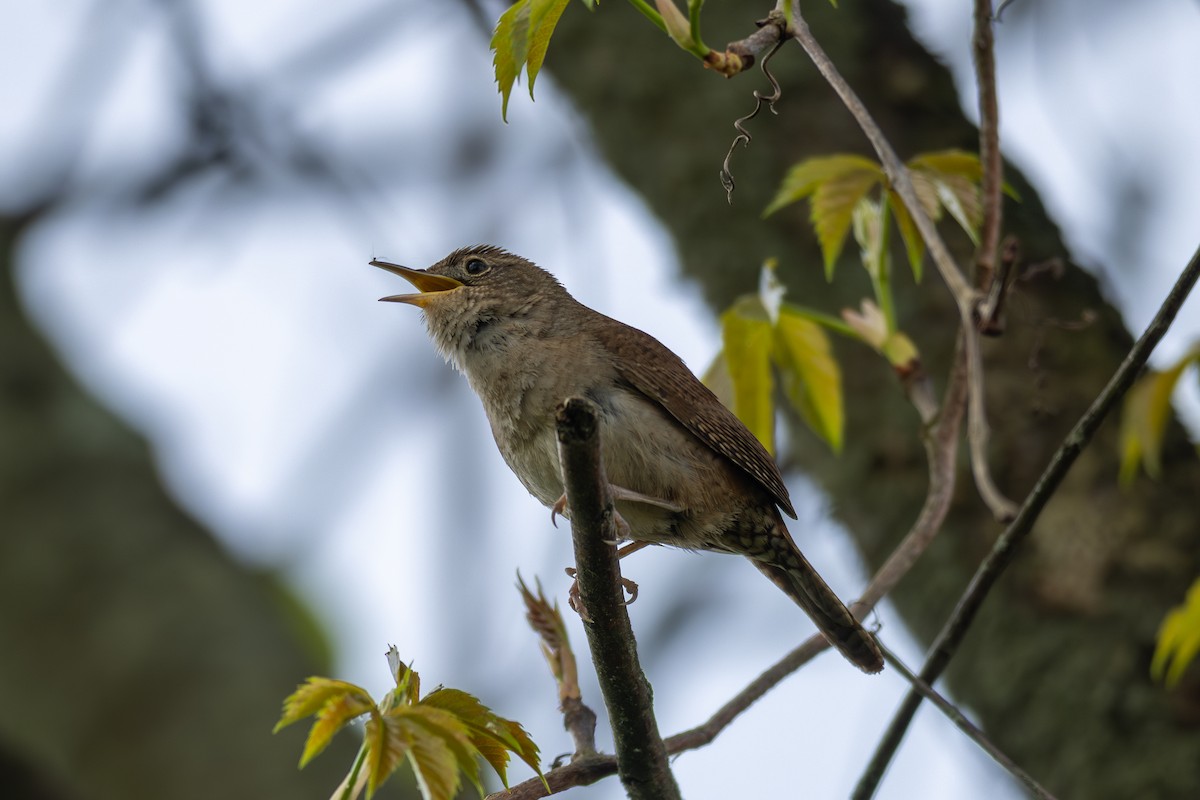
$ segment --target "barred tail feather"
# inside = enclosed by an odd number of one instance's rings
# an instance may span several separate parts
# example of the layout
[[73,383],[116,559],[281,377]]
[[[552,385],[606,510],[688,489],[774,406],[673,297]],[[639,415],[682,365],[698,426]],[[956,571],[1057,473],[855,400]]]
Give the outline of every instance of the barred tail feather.
[[754,564],[806,612],[829,642],[840,651],[845,658],[866,673],[879,673],[883,667],[882,655],[872,635],[868,633],[793,544],[784,560],[787,566],[751,558]]

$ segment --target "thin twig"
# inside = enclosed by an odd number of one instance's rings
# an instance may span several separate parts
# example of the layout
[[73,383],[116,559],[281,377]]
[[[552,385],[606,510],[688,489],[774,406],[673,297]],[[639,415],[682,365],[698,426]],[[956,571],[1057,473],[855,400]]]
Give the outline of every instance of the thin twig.
[[[1200,275],[1200,252],[1198,248],[1148,327],[1131,349],[1109,382],[1073,428],[1053,456],[1012,522],[995,543],[990,553],[977,570],[959,602],[935,640],[920,676],[925,683],[933,685],[952,659],[992,587],[1013,559],[1017,547],[1029,533],[1041,512],[1076,459],[1087,445],[1110,410],[1129,389],[1154,348],[1166,332]],[[912,690],[902,703],[859,782],[853,797],[857,800],[866,800],[873,796],[920,703],[921,696]]]
[[[545,783],[538,777],[527,780],[508,789],[495,792],[488,795],[484,800],[537,800],[576,786],[589,785],[617,773],[617,758],[610,754],[596,754],[575,760],[568,764],[551,770],[545,773]],[[547,783],[551,789],[548,793],[546,789]]]
[[598,417],[594,403],[574,396],[559,406],[557,417],[559,453],[569,507],[581,599],[591,619],[584,625],[598,680],[608,710],[621,781],[631,800],[677,800],[680,796],[654,716],[651,686],[640,666],[635,640],[623,596],[617,550],[612,543],[619,538],[615,525],[613,504],[601,457]]
[[976,726],[955,706],[918,677],[897,657],[884,646],[879,645],[885,660],[910,683],[914,690],[930,701],[967,736],[984,750],[993,760],[1021,783],[1032,795],[1040,800],[1056,800],[1049,792],[1005,754]]
[[757,90],[753,92],[755,106],[752,112],[735,120],[733,124],[738,133],[735,137],[724,160],[720,173],[720,180],[727,193],[727,201],[731,206],[735,184],[730,165],[734,151],[739,144],[748,145],[753,138],[743,124],[754,119],[760,112],[764,103],[772,114],[777,114],[775,104],[780,98],[782,94],[781,86],[768,67],[768,63],[781,45],[782,39],[777,39],[774,46],[762,60],[761,68],[772,88],[771,95],[764,95]]
[[849,85],[812,34],[800,12],[798,1],[793,0],[793,19],[790,34],[803,48],[819,71],[837,94],[863,131],[878,156],[889,182],[904,203],[927,246],[934,263],[953,296],[965,319],[969,319],[976,301],[976,293],[964,278],[917,196],[908,171],[861,100]]
[[786,21],[782,12],[777,9],[769,14],[767,18],[756,23],[760,28],[748,37],[729,43],[724,51],[710,50],[704,58],[704,66],[730,78],[750,68],[762,54],[775,49],[785,37]]
[[924,503],[910,531],[875,574],[856,606],[862,604],[868,609],[872,608],[896,586],[930,544],[943,523],[951,502],[956,482],[955,458],[959,433],[968,393],[966,364],[963,337],[961,333],[943,399],[940,416],[924,437],[929,473],[929,485]]
[[800,12],[798,0],[792,0],[792,26],[789,33],[802,47],[860,126],[879,158],[890,184],[900,197],[925,243],[936,267],[953,296],[965,333],[970,395],[968,437],[972,453],[973,473],[982,498],[997,519],[1006,521],[1012,518],[1016,507],[999,493],[991,480],[986,461],[988,429],[983,398],[983,368],[975,320],[978,292],[969,285],[951,256],[947,247],[918,199],[908,171],[860,99],[840,73],[812,34]]
[[980,117],[979,138],[980,143],[982,218],[980,241],[976,253],[976,285],[987,292],[977,311],[977,327],[983,335],[996,336],[1004,332],[1001,316],[1011,261],[1006,256],[999,254],[1003,209],[1001,192],[1003,184],[1003,162],[999,142],[999,116],[994,53],[994,20],[991,9],[992,0],[975,0],[973,50]]
[[986,296],[980,303],[979,314],[980,321],[987,320],[986,325],[980,325],[980,333],[986,336],[1000,336],[1005,330],[1004,312],[1005,303],[1020,256],[1019,242],[1015,236],[1009,235],[1001,242],[999,259]]
[[[984,289],[989,288],[994,278],[1002,216],[1001,189],[1003,178],[1003,168],[999,142],[999,117],[995,70],[992,0],[974,0],[973,60],[975,65],[980,119],[979,136],[980,158],[982,169],[981,193],[982,197],[982,220],[980,238],[976,254],[976,285]],[[981,312],[980,327],[985,328],[991,323]]]

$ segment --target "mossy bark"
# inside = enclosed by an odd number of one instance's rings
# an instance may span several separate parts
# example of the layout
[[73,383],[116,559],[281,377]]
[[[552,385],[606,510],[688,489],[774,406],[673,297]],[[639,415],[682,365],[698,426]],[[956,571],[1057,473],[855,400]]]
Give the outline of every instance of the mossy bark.
[[295,768],[304,742],[304,725],[271,736],[284,697],[309,675],[329,668],[295,623],[296,606],[270,575],[257,574],[232,559],[163,491],[146,445],[77,386],[21,311],[13,284],[14,250],[26,223],[0,221],[0,796],[110,799],[328,797],[352,762],[356,743],[345,735],[302,773]]

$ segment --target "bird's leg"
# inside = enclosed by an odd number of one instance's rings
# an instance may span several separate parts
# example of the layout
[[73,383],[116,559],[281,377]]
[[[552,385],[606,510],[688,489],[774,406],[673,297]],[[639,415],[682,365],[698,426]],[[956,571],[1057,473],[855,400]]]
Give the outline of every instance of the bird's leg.
[[[579,594],[579,587],[577,577],[577,570],[573,567],[569,567],[564,570],[568,576],[574,579],[568,594],[568,604],[586,622],[592,621],[581,601]],[[616,556],[620,559],[650,545],[649,541],[632,541],[618,549]],[[623,604],[627,605],[635,601],[638,596],[638,584],[627,578],[620,578],[623,590],[629,594],[628,599],[623,600]]]
[[[610,483],[609,488],[611,497],[615,501],[646,504],[679,514],[684,511],[683,507],[669,501],[657,498]],[[615,546],[624,541],[629,543],[618,549],[618,558],[622,558],[647,546],[651,542],[641,541],[632,541],[632,530],[621,514],[614,509],[613,520],[618,533],[616,541],[605,542]],[[579,596],[578,580],[574,580],[569,591],[568,601],[571,608],[577,612],[584,621],[591,621],[584,608]],[[551,511],[551,521],[557,528],[556,517],[560,514],[565,515],[569,503],[565,492],[553,505]],[[629,594],[629,598],[623,601],[625,605],[634,602],[638,595],[638,585],[630,579],[621,577],[622,588]],[[566,568],[567,575],[575,579],[577,573],[574,567]]]
[[[631,502],[646,504],[676,513],[682,513],[685,509],[681,506],[672,502],[640,493],[611,483],[609,487],[611,497],[615,501]],[[551,522],[557,527],[556,516],[561,515],[566,515],[568,501],[565,492],[553,505],[551,509]],[[628,539],[629,527],[617,513],[615,519],[622,540]]]

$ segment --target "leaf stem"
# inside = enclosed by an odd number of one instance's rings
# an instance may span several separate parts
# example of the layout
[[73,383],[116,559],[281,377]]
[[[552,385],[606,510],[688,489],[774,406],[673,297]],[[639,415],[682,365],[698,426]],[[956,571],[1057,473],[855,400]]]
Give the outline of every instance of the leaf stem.
[[701,57],[707,53],[708,49],[703,43],[701,35],[701,10],[705,0],[688,0],[690,29],[692,41],[701,48],[703,49],[704,53],[700,53]]
[[835,332],[861,343],[863,338],[849,325],[839,318],[816,309],[785,302],[780,306],[796,316],[804,318],[823,326]]
[[880,252],[879,263],[876,270],[872,271],[871,278],[878,304],[884,316],[888,335],[894,334],[897,328],[894,298],[890,277],[891,267],[890,244],[890,194],[883,190],[880,208]]
[[367,751],[367,743],[365,737],[343,787],[339,800],[352,800],[355,796],[354,788],[358,781],[358,776],[363,764],[364,764]]
[[662,17],[657,10],[652,7],[644,0],[629,0],[630,4],[632,5],[661,30],[669,35],[666,25]]

